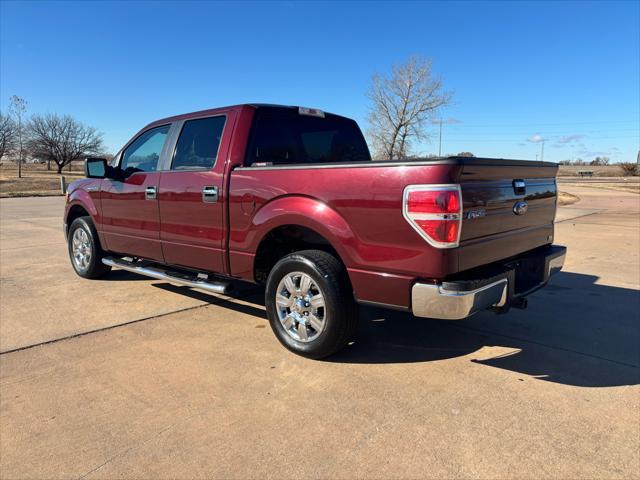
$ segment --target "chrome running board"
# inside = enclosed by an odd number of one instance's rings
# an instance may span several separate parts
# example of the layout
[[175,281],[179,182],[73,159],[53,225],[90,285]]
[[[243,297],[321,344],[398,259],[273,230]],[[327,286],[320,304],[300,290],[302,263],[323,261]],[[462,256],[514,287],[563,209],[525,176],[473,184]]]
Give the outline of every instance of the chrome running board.
[[177,272],[172,272],[165,269],[140,262],[130,262],[126,260],[110,257],[106,257],[101,260],[104,265],[118,268],[145,276],[181,285],[204,290],[213,293],[224,294],[228,292],[230,288],[230,284],[222,281],[211,281],[207,279],[198,278],[197,274],[185,274]]

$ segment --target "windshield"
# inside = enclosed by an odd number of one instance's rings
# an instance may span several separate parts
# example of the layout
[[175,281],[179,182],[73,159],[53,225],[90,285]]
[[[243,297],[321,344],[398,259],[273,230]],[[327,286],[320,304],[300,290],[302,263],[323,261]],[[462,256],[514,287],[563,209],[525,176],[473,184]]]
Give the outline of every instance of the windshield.
[[250,143],[245,164],[249,166],[256,164],[293,164],[370,161],[371,159],[365,140],[355,121],[331,114],[325,114],[324,117],[300,114],[298,109],[282,107],[258,107],[255,113]]

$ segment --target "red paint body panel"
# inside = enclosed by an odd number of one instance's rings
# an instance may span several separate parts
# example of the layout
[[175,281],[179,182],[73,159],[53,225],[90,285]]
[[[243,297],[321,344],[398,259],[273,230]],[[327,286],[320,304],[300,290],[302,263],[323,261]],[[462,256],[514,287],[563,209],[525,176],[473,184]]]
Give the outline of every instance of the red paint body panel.
[[358,301],[367,301],[394,308],[404,309],[408,309],[411,303],[411,287],[415,280],[414,276],[399,275],[381,272],[376,272],[358,269],[347,268],[351,283],[354,287],[354,292],[355,296]]
[[145,195],[146,187],[159,185],[160,177],[160,172],[138,172],[121,181],[103,180],[101,200],[102,208],[102,222],[100,226],[106,241],[106,249],[116,252],[160,261],[164,261],[160,240],[160,220],[158,202],[154,200],[146,200]]
[[223,272],[225,265],[222,245],[225,232],[223,221],[223,203],[202,203],[202,190],[204,186],[221,186],[223,179],[223,174],[212,171],[201,172],[163,172],[160,180],[159,199],[159,207],[162,220],[160,234],[165,262],[171,264],[209,271]]
[[[100,179],[83,179],[72,183],[68,188],[68,194],[64,214],[65,224],[67,227],[69,213],[75,207],[80,208],[88,213],[96,225],[102,225],[101,193],[100,191],[101,185],[104,180]],[[98,229],[98,233],[99,239],[102,245],[107,244],[101,229]]]
[[[210,171],[165,171],[161,173],[159,192],[159,206],[161,222],[160,237],[166,263],[202,270],[227,274],[227,265],[225,252],[226,236],[225,219],[226,207],[226,198],[224,184],[224,172],[236,116],[236,111],[224,112],[227,117],[215,164]],[[203,187],[218,187],[218,201],[214,203],[203,202]]]
[[77,206],[81,207],[88,212],[93,219],[102,223],[101,215],[100,194],[100,186],[103,180],[99,179],[83,179],[75,182],[68,187],[68,194],[64,217],[67,218],[68,214],[72,207]]
[[[373,164],[367,168],[288,169],[258,170],[251,168],[237,169],[231,173],[229,206],[230,216],[230,252],[255,252],[260,242],[269,231],[281,225],[300,225],[311,229],[326,238],[340,256],[345,265],[350,268],[415,277],[440,277],[444,275],[451,260],[451,252],[430,247],[411,227],[402,216],[402,193],[405,186],[411,183],[450,183],[457,170],[448,165],[393,167],[377,166]],[[231,274],[245,274],[246,267],[236,268],[232,255]],[[367,288],[367,294],[359,295],[357,279],[353,284],[359,298],[368,299],[371,288]],[[371,300],[392,303],[386,293]],[[255,213],[250,212],[246,205],[255,204]],[[387,286],[381,284],[380,290],[386,290]],[[406,298],[408,292],[402,292],[401,297]]]

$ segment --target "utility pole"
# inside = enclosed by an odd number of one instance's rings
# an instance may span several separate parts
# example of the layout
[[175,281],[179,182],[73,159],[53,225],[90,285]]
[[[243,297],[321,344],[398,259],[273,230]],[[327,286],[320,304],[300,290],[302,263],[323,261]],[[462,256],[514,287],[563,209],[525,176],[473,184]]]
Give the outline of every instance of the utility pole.
[[438,156],[441,157],[442,136],[442,117],[439,122],[439,152]]
[[543,161],[544,159],[544,144],[545,142],[544,138],[541,142],[541,149],[540,160]]
[[10,103],[9,110],[11,113],[17,126],[18,146],[18,152],[19,156],[18,161],[18,178],[22,178],[22,163],[24,159],[24,131],[23,118],[26,112],[27,101],[22,98],[14,94],[10,99]]

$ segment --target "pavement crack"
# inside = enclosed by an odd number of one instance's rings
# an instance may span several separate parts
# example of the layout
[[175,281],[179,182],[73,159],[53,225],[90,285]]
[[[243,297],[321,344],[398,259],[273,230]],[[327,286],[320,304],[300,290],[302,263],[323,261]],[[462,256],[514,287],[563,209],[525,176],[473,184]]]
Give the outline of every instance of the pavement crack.
[[200,308],[216,303],[215,301],[194,306],[150,316],[129,321],[112,325],[91,330],[70,335],[19,347],[0,352],[0,356],[50,344],[56,343],[75,338],[110,330],[117,328],[163,317],[170,315]]
[[[175,427],[179,422],[175,422],[161,429],[138,444],[132,445],[118,452],[109,458],[104,462],[79,477],[78,476],[78,480],[84,479],[91,474],[104,467],[104,466],[125,455],[129,452],[135,449],[143,446]],[[185,418],[182,422],[188,421],[201,413],[198,413]]]
[[636,231],[638,227],[635,225],[624,225],[612,223],[592,222],[579,222],[580,225],[591,225],[606,226],[620,228],[626,229],[630,229]]
[[9,251],[23,249],[33,248],[37,248],[50,247],[51,246],[50,242],[45,244],[33,245],[26,245],[22,246],[5,248],[1,248],[0,251]]
[[34,221],[37,218],[32,218],[31,220],[19,219],[18,220],[19,222],[29,224],[27,225],[32,225],[41,228],[45,228],[51,230],[60,231],[62,234],[62,226],[52,226],[41,223]]
[[556,224],[561,223],[562,223],[573,220],[603,213],[606,210],[599,210],[593,212],[579,215],[565,219],[557,221],[555,221]]

